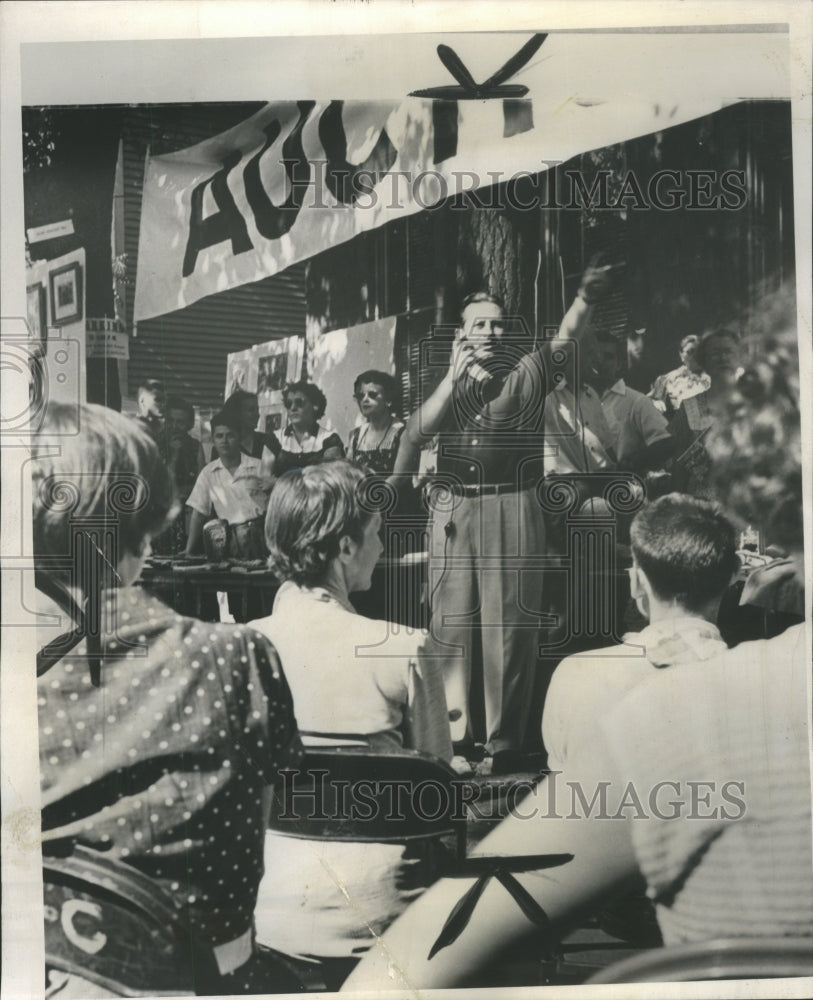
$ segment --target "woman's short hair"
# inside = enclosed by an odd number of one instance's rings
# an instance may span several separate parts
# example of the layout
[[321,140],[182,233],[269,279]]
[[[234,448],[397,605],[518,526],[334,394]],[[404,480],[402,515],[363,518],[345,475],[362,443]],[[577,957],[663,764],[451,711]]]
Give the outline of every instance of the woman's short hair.
[[344,460],[335,460],[287,472],[277,481],[271,494],[265,525],[266,539],[270,553],[269,565],[280,579],[308,586],[317,585],[324,580],[330,563],[339,553],[339,542],[346,535],[359,543],[374,512],[364,501],[365,487],[370,477],[354,464]]
[[388,373],[378,370],[367,370],[358,375],[354,382],[353,390],[355,395],[359,393],[362,385],[369,384],[374,384],[381,387],[383,396],[386,402],[392,406],[397,402],[399,385],[395,377]]
[[682,353],[690,344],[698,344],[700,339],[699,334],[689,334],[680,339],[679,348]]
[[32,468],[33,492],[33,537],[35,558],[71,556],[71,531],[87,519],[96,528],[115,528],[120,553],[140,554],[147,538],[159,534],[176,510],[171,475],[149,433],[135,420],[103,406],[91,404],[75,405],[51,403],[35,440]]
[[710,601],[719,598],[729,584],[738,567],[736,531],[731,523],[717,506],[684,494],[670,493],[648,504],[635,516],[630,529],[632,551],[636,561],[645,574],[657,597],[666,601],[673,600],[688,610],[699,611]]
[[315,411],[315,417],[318,421],[324,414],[326,409],[327,400],[323,392],[313,383],[302,380],[286,384],[283,393],[283,400],[285,403],[292,392],[300,392],[309,400]]

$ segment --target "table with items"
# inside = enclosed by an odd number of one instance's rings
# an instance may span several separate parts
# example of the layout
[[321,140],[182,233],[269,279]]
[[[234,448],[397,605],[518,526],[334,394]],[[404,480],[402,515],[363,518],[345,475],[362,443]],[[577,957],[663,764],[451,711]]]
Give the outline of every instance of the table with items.
[[231,613],[242,610],[241,620],[246,620],[249,604],[249,594],[258,594],[264,614],[270,614],[279,584],[277,577],[269,570],[265,559],[243,560],[231,559],[213,563],[204,556],[197,557],[149,558],[142,571],[140,584],[182,614],[210,621],[220,620],[217,593],[229,593]]
[[[228,559],[215,562],[203,556],[193,557],[153,557],[145,563],[139,583],[181,614],[210,621],[219,620],[218,593],[228,593],[230,610],[237,620],[246,621],[250,607],[254,618],[270,614],[280,581],[268,567],[265,559],[244,560]],[[352,595],[351,600],[359,613],[374,618],[391,620],[410,627],[427,627],[426,588],[426,553],[417,553],[398,558],[383,557],[376,566],[369,591]]]

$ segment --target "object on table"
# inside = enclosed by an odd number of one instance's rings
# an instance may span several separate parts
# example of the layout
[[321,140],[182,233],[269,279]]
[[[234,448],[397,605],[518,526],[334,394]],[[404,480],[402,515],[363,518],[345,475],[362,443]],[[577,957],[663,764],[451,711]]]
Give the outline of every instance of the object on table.
[[252,560],[262,555],[267,555],[263,518],[256,518],[247,522],[230,526],[227,533],[228,543],[228,554],[236,559],[245,560]]
[[225,519],[212,519],[203,525],[203,543],[207,559],[212,562],[219,562],[225,559],[228,550],[229,534],[229,525]]

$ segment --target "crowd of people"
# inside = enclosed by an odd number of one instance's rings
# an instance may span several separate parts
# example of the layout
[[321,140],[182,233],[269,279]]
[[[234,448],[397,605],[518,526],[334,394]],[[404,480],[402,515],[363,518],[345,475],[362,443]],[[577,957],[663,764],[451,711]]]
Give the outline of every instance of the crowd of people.
[[169,467],[181,508],[175,521],[153,546],[155,552],[193,555],[203,550],[203,525],[213,517],[234,525],[248,524],[264,517],[273,484],[288,471],[347,456],[371,472],[387,475],[392,472],[403,423],[396,419],[397,383],[390,373],[369,369],[355,378],[354,397],[358,404],[359,422],[344,445],[339,435],[320,424],[328,401],[319,386],[304,380],[286,384],[282,394],[288,418],[280,435],[269,429],[259,430],[260,412],[257,394],[237,388],[209,421],[211,456],[207,463],[201,441],[190,433],[195,425],[195,408],[180,396],[167,395],[163,384],[155,378],[146,379],[137,391],[137,421],[149,431]]
[[[813,873],[804,625],[729,649],[715,622],[739,565],[740,527],[754,525],[799,580],[803,574],[798,386],[793,323],[787,312],[750,326],[748,343],[723,328],[681,343],[681,367],[657,380],[648,395],[625,384],[622,345],[592,329],[594,307],[611,288],[612,267],[588,266],[555,341],[573,348],[567,375],[551,385],[552,341],[537,344],[510,325],[499,299],[484,291],[465,298],[447,372],[417,410],[400,422],[395,379],[384,371],[363,371],[353,386],[361,420],[346,443],[321,423],[327,401],[318,386],[300,380],[283,390],[288,421],[279,435],[260,429],[256,396],[238,389],[211,420],[213,456],[205,463],[190,407],[151,381],[140,387],[136,420],[90,404],[81,408],[79,430],[57,451],[47,445],[71,414],[54,404],[36,442],[34,467],[34,551],[55,577],[41,609],[62,623],[51,631],[76,636],[94,582],[69,562],[82,529],[107,563],[98,669],[89,668],[90,639],[49,658],[38,680],[44,852],[90,847],[148,875],[187,916],[199,994],[281,993],[297,986],[286,957],[341,963],[348,990],[471,984],[517,942],[540,932],[526,915],[535,902],[555,938],[586,913],[644,881],[666,944],[733,936],[813,937]],[[439,868],[394,845],[317,843],[267,830],[268,795],[311,746],[360,744],[382,754],[422,750],[462,776],[471,773],[479,734],[492,773],[526,770],[528,745],[544,743],[550,773],[476,849],[479,856],[572,855],[551,879],[532,871],[518,877],[531,903],[520,908],[497,882],[438,878]],[[568,617],[567,603],[544,603],[554,525],[540,486],[551,481],[572,490],[577,517],[603,516],[608,472],[635,477],[638,512],[627,518],[629,596],[640,625],[614,644],[561,659],[535,716],[546,612]],[[271,615],[236,624],[205,623],[177,614],[137,584],[151,550],[197,553],[214,518],[236,539],[261,538],[280,586]],[[435,469],[427,487],[429,630],[416,632],[358,615],[349,597],[368,589],[382,553],[382,515],[370,501],[370,479],[411,490],[430,448]],[[94,976],[51,968],[49,990],[62,997],[81,996]],[[550,815],[551,784],[580,787],[583,814]],[[724,797],[699,815],[696,785],[711,782]],[[588,808],[603,786],[613,823]],[[667,782],[669,810],[651,807],[652,789]],[[650,807],[644,821],[629,806],[629,788]],[[110,484],[127,479],[132,496],[113,502]],[[484,704],[484,733],[477,734],[474,703]]]

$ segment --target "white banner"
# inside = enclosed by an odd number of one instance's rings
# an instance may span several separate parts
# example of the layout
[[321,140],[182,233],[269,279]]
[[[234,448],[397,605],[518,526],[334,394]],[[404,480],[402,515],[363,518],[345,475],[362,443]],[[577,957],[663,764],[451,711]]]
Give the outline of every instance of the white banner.
[[[272,275],[296,262],[396,218],[430,208],[451,195],[496,184],[523,175],[532,177],[580,153],[677,125],[746,98],[782,98],[788,95],[787,37],[780,33],[716,35],[632,35],[550,35],[520,80],[530,89],[527,99],[446,101],[408,98],[400,102],[289,101],[270,104],[232,130],[179,153],[148,159],[144,182],[135,308],[136,321],[174,311],[213,293]],[[642,207],[641,200],[665,199],[662,208],[683,207],[693,193],[675,189],[675,180],[666,176],[655,191],[624,190],[625,207]],[[563,201],[542,207],[580,207],[579,192],[567,191]],[[524,188],[520,207],[535,207]]]

